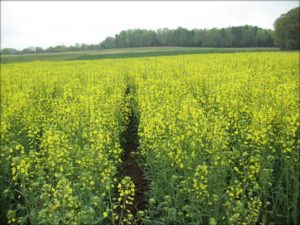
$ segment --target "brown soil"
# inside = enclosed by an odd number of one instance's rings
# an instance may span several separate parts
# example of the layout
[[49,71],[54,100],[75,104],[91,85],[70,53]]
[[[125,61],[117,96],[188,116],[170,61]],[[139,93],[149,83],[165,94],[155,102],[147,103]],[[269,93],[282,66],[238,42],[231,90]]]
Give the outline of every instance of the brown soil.
[[[139,145],[138,128],[138,124],[139,122],[136,113],[132,107],[129,119],[129,123],[126,130],[122,136],[123,140],[121,144],[124,151],[121,168],[119,172],[120,181],[123,177],[127,176],[131,177],[132,180],[135,185],[135,195],[134,199],[133,204],[129,209],[134,216],[140,210],[145,210],[147,201],[145,193],[148,189],[148,183],[144,176],[143,170],[140,166],[137,159],[138,155],[133,153],[137,153]],[[126,94],[130,94],[130,90],[128,88]]]
[[144,178],[144,174],[142,169],[139,165],[135,157],[132,153],[133,153],[137,150],[135,144],[126,144],[123,146],[124,150],[124,154],[122,160],[123,162],[120,173],[120,177],[124,177],[127,176],[131,177],[132,180],[135,185],[135,195],[133,204],[131,208],[130,209],[133,215],[137,215],[135,214],[140,210],[145,210],[147,201],[145,197],[145,192],[148,188],[148,184],[146,179]]

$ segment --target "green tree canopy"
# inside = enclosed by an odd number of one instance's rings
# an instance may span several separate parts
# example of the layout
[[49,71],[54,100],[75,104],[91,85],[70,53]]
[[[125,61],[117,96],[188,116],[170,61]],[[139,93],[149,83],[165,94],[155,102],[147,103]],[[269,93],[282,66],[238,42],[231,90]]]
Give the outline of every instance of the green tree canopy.
[[[208,47],[274,47],[274,30],[263,29],[256,26],[244,25],[246,26],[230,27],[220,29],[216,28],[208,29],[194,29],[190,30],[180,27],[173,29],[164,28],[156,30],[134,29],[124,30],[112,37],[107,37],[105,40],[98,44],[77,44],[69,47],[62,45],[53,46],[46,49],[38,48],[34,52],[29,49],[31,48],[26,48],[21,51],[13,51],[10,49],[2,49],[2,54],[29,54],[45,52],[55,52],[80,51],[119,48],[140,47],[163,46]],[[292,44],[291,40],[288,44]]]
[[300,11],[300,7],[298,7],[291,10],[285,14],[283,14],[276,20],[274,24],[275,28],[275,42],[278,47],[285,49],[299,49],[300,45],[299,43],[300,35],[300,23],[299,19]]

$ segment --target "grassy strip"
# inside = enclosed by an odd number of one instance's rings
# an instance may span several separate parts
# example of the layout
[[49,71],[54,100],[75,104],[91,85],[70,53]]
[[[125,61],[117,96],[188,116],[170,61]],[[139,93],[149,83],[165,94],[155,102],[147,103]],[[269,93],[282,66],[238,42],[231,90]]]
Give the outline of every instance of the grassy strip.
[[1,64],[21,62],[38,61],[53,61],[76,60],[94,60],[105,59],[126,58],[143,57],[164,56],[175,55],[196,54],[219,53],[249,52],[268,51],[277,51],[280,49],[274,48],[198,48],[172,47],[154,47],[150,48],[139,48],[117,49],[103,50],[99,51],[79,52],[73,52],[41,54],[21,55],[1,56]]

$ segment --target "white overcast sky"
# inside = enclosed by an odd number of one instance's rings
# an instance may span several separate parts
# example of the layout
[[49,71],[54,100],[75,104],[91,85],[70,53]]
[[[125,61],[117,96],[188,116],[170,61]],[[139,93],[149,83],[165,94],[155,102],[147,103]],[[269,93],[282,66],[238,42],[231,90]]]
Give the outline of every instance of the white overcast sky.
[[111,2],[99,1],[65,1],[61,2],[55,1],[1,1],[1,48],[5,48],[10,47],[18,49],[22,49],[31,46],[47,47],[62,44],[69,46],[78,43],[98,43],[108,36],[113,36],[123,30],[137,28],[156,29],[165,27],[170,28],[175,28],[179,26],[190,29],[197,28],[211,28],[215,27],[219,28],[231,26],[246,25],[255,25],[260,27],[273,29],[273,23],[280,15],[295,7],[299,6],[299,1],[228,1],[213,1],[209,2],[203,1],[191,1],[187,2],[181,1],[163,1],[165,2],[151,1],[138,2],[134,1],[115,1]]

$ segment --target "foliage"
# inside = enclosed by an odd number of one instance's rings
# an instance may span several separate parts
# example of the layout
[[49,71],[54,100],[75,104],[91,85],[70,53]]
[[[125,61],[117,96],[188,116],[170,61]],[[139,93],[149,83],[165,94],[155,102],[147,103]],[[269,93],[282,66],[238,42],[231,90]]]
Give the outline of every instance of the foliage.
[[69,47],[61,45],[44,49],[38,47],[33,52],[30,48],[26,48],[21,51],[12,52],[5,49],[2,50],[2,54],[24,54],[47,53],[94,50],[118,48],[166,46],[203,47],[274,47],[273,34],[273,30],[264,29],[254,26],[247,26],[231,27],[219,29],[214,28],[212,29],[196,29],[190,30],[180,27],[173,29],[163,28],[156,31],[143,29],[131,29],[122,31],[114,37],[108,37],[100,43],[96,44],[77,44]]
[[[180,27],[174,30],[165,28],[156,31],[138,29],[123,31],[115,36],[115,46],[121,48],[129,47],[162,46],[178,46],[209,47],[270,47],[274,46],[273,39],[273,31],[260,28],[253,26],[241,26],[237,27],[231,27],[220,29],[212,28],[214,29],[196,29],[190,30]],[[102,47],[107,46],[107,41],[102,42]],[[110,37],[109,42],[113,41]]]
[[300,7],[298,7],[291,10],[285,14],[283,14],[276,20],[274,25],[275,27],[275,36],[276,44],[282,48],[283,49],[300,49]]

